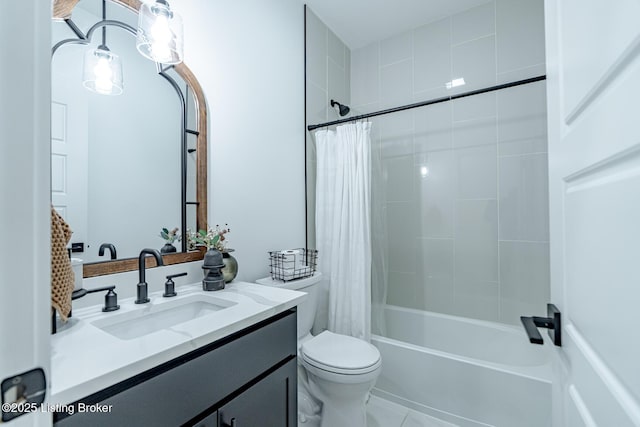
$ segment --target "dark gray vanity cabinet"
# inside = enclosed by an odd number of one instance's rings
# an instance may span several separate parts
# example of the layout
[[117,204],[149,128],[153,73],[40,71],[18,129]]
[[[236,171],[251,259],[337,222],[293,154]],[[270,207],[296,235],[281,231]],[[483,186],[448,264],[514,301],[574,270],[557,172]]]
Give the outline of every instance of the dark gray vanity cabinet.
[[183,425],[203,427],[223,427],[227,426],[248,427],[295,427],[297,410],[296,311],[292,309],[142,373],[74,403],[76,409],[81,404],[112,405],[109,413],[93,413],[55,414],[54,424],[61,427],[88,426],[161,426],[174,427]]
[[232,400],[218,409],[218,427],[254,426],[267,427],[293,427],[297,426],[296,419],[297,407],[294,396],[298,392],[290,388],[296,384],[291,382],[291,378],[295,378],[297,371],[297,363],[295,359],[288,362]]

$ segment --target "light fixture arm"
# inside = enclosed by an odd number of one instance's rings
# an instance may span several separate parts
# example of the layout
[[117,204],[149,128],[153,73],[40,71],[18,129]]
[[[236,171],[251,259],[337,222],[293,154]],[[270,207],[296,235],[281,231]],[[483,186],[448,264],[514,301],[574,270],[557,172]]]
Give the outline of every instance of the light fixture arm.
[[52,49],[52,58],[58,49],[65,44],[79,44],[88,45],[95,30],[109,26],[115,26],[123,29],[135,36],[136,34],[136,29],[129,25],[120,21],[112,20],[103,20],[96,23],[87,31],[86,35],[81,32],[70,19],[64,21],[72,28],[78,37],[77,39],[64,39],[54,45]]
[[[102,21],[106,21],[106,0],[102,0]],[[106,47],[106,26],[102,26],[102,46]]]

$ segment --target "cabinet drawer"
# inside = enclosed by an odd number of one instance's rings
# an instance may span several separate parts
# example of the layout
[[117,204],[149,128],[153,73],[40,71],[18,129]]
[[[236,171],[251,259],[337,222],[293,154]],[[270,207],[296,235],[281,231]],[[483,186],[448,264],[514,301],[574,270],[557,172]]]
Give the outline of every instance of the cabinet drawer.
[[296,314],[294,310],[279,315],[211,344],[187,354],[81,400],[85,403],[99,403],[112,406],[111,413],[97,414],[78,413],[60,420],[55,424],[61,426],[133,426],[146,425],[175,427],[184,423],[213,406],[224,398],[283,360],[296,355]]

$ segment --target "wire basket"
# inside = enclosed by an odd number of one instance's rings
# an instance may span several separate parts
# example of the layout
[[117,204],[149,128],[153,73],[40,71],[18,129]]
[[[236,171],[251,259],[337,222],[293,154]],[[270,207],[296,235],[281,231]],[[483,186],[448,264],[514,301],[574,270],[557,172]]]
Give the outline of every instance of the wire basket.
[[300,279],[312,276],[316,270],[318,250],[312,249],[299,248],[285,251],[269,251],[270,265],[270,270],[271,278],[275,280],[288,281]]

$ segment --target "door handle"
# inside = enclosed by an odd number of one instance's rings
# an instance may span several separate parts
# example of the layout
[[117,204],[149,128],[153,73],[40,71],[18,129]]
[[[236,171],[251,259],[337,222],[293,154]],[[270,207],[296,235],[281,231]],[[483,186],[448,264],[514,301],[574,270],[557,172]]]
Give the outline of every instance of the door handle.
[[542,327],[548,329],[548,334],[551,338],[555,346],[561,346],[561,313],[555,305],[549,303],[547,306],[547,313],[548,317],[544,317],[530,316],[531,317],[521,316],[520,318],[531,343],[536,344],[543,344],[543,340],[541,335],[537,328]]

